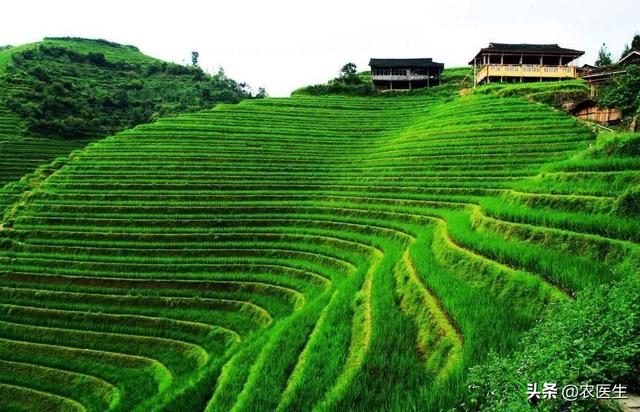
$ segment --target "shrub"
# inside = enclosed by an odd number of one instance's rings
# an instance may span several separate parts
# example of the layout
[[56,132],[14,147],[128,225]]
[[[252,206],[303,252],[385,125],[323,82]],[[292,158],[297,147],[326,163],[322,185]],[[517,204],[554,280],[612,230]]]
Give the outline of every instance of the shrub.
[[[640,278],[633,276],[612,285],[605,285],[579,293],[576,300],[557,304],[549,308],[541,322],[525,334],[518,349],[510,357],[501,357],[493,354],[485,364],[472,368],[468,380],[470,390],[466,405],[469,410],[493,411],[500,410],[518,411],[530,409],[527,399],[527,383],[555,382],[559,389],[568,384],[626,384],[631,392],[640,389],[640,351]],[[580,400],[570,404],[564,401],[560,399],[546,399],[538,402],[537,410],[556,411],[568,406],[572,410],[605,410],[606,406],[592,399]]]

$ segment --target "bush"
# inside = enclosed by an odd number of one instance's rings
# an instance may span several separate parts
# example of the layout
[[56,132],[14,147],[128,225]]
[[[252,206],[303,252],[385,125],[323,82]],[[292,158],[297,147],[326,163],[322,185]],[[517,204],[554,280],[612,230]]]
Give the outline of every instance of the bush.
[[[527,399],[527,383],[537,383],[541,386],[545,382],[557,383],[559,389],[568,384],[626,384],[630,392],[640,390],[640,280],[636,275],[625,279],[614,285],[605,285],[578,293],[576,301],[563,302],[549,308],[540,323],[525,334],[518,349],[510,357],[501,357],[493,354],[485,364],[471,368],[468,380],[470,390],[466,404],[466,410],[495,411],[522,411],[531,409]],[[607,410],[608,406],[590,399],[568,403],[561,399],[547,399],[539,401],[536,408],[543,411],[557,411],[566,408],[577,411],[588,410]]]

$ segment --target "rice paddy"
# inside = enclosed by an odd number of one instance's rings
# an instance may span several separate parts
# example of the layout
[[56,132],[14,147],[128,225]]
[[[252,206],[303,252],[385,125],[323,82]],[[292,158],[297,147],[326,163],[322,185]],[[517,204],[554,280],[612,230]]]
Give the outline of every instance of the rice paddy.
[[[465,370],[485,359],[491,350],[505,354],[514,348],[521,333],[532,326],[547,303],[570,299],[577,291],[615,280],[637,269],[640,257],[638,219],[615,212],[615,200],[640,180],[640,164],[617,158],[617,170],[567,160],[596,141],[591,130],[557,110],[519,98],[477,94],[446,99],[426,95],[384,98],[304,97],[255,100],[161,120],[94,142],[0,191],[0,325],[0,410],[162,410],[255,411],[434,410],[454,407],[464,390]],[[9,161],[0,157],[8,180],[15,180]]]

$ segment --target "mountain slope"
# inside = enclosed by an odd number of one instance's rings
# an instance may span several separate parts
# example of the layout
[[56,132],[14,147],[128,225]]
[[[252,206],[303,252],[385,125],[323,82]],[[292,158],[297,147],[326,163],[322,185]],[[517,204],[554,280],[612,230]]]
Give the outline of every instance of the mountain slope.
[[36,166],[84,146],[88,142],[163,116],[209,108],[220,102],[234,103],[252,96],[245,85],[237,83],[220,72],[214,75],[207,74],[197,67],[172,64],[145,55],[136,48],[106,41],[74,38],[47,38],[41,42],[0,50],[0,146],[0,186],[34,170]]
[[[562,113],[518,98],[473,95],[451,100],[437,97],[355,98],[338,97],[273,99],[246,102],[166,119],[106,138],[23,181],[5,188],[0,257],[0,357],[8,366],[0,371],[0,390],[6,394],[43,393],[24,406],[43,408],[66,399],[72,409],[77,402],[90,410],[381,410],[435,410],[453,405],[465,391],[466,368],[484,360],[491,349],[502,355],[511,351],[548,302],[568,301],[578,291],[618,279],[637,271],[639,222],[614,211],[607,222],[577,214],[565,192],[527,184],[531,181],[583,182],[581,174],[560,179],[542,173],[548,163],[567,160],[595,141],[590,131]],[[567,211],[566,219],[548,219],[540,202],[507,210],[500,202],[538,196]],[[624,194],[612,190],[587,193],[595,204]],[[626,174],[638,177],[637,165],[627,165]],[[555,249],[561,243],[581,246]],[[583,249],[595,254],[583,258]]]

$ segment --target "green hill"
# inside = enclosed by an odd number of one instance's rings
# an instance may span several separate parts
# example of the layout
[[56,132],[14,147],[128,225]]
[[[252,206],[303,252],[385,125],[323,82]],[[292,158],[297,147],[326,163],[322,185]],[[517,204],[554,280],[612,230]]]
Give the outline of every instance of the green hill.
[[67,155],[71,150],[84,147],[88,142],[163,116],[209,108],[219,103],[235,103],[243,99],[252,97],[246,86],[227,77],[222,71],[213,75],[206,74],[199,67],[171,64],[145,55],[133,46],[121,45],[103,40],[94,40],[74,38],[47,38],[41,42],[0,50],[0,146],[0,186],[34,170],[35,166],[53,160],[56,156]]
[[[98,141],[5,188],[0,199],[4,210],[0,238],[0,409],[177,410],[399,410],[435,410],[456,406],[467,394],[467,368],[484,363],[492,350],[502,358],[509,355],[549,304],[570,305],[575,295],[637,274],[640,266],[640,227],[633,201],[640,178],[640,163],[631,148],[638,144],[634,134],[622,143],[598,140],[590,129],[551,107],[516,97],[497,97],[495,93],[443,98],[437,90],[417,96],[379,98],[315,97],[255,100],[160,120]],[[562,356],[611,356],[567,350]],[[615,375],[619,382],[632,382],[634,371]],[[623,352],[637,362],[637,346]],[[594,380],[615,376],[606,368]],[[525,386],[517,400],[526,408]]]
[[396,91],[390,91],[378,92],[373,90],[372,80],[370,71],[357,72],[354,79],[345,79],[338,77],[328,81],[327,83],[305,86],[297,89],[292,92],[293,97],[337,95],[348,96],[382,96],[391,97],[404,95],[413,96],[426,94],[432,96],[436,92],[442,97],[448,97],[455,94],[461,89],[471,87],[473,83],[472,78],[473,73],[471,68],[467,67],[445,68],[441,76],[441,86],[428,89],[419,89]]

